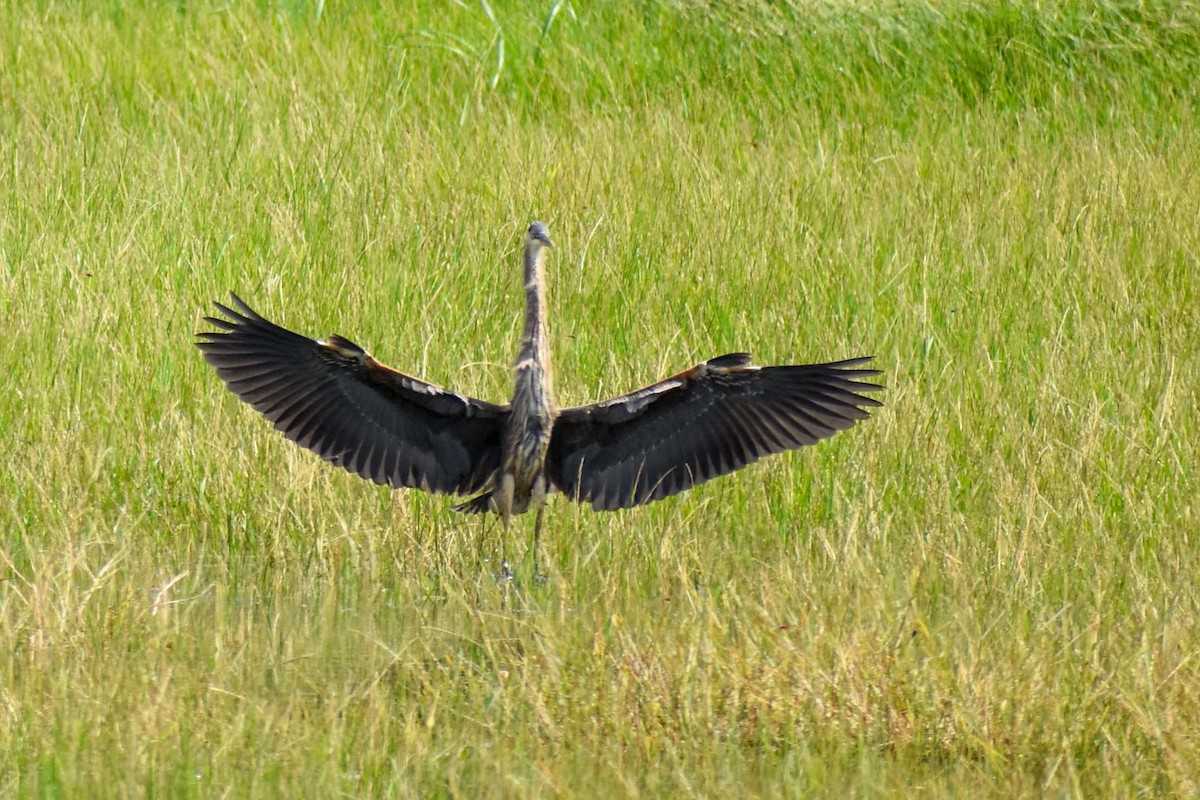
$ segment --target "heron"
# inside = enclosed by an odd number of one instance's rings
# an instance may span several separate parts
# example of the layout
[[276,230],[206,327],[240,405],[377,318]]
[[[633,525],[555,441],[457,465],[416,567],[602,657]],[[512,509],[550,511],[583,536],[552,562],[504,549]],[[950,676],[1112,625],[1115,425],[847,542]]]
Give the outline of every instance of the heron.
[[[231,305],[213,303],[223,317],[204,317],[217,330],[200,332],[196,344],[228,388],[292,441],[328,461],[377,484],[473,497],[453,507],[457,512],[499,514],[506,531],[511,518],[534,508],[533,558],[534,576],[546,498],[555,493],[609,512],[662,499],[771,455],[815,444],[869,417],[868,409],[882,403],[862,393],[882,390],[882,386],[862,380],[880,372],[863,367],[872,356],[806,365],[756,366],[745,352],[724,354],[630,393],[588,405],[560,409],[555,403],[551,376],[544,267],[546,250],[554,246],[545,223],[534,221],[524,236],[523,272],[526,307],[523,333],[515,362],[513,399],[505,406],[466,396],[384,365],[360,346],[337,334],[323,340],[306,337],[269,321],[231,292]],[[502,556],[503,574],[510,577],[506,551]]]

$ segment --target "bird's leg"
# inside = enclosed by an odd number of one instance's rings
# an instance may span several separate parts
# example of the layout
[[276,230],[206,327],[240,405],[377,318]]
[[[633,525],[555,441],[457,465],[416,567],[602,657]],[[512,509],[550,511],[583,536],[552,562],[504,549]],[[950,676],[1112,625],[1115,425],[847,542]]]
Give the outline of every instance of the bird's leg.
[[488,560],[485,554],[489,545],[492,529],[495,521],[485,516],[482,522],[482,533],[476,540],[476,569],[481,572]]
[[511,582],[514,576],[511,570],[508,558],[509,522],[508,515],[502,518],[501,548],[500,579],[506,583]]
[[435,592],[440,595],[441,593],[441,578],[445,565],[442,549],[440,531],[435,529],[433,533],[436,566],[435,573]]
[[502,520],[501,547],[501,571],[500,580],[507,582],[511,581],[513,576],[508,561],[508,529],[513,510],[514,478],[510,471],[501,476],[493,493],[491,501]]
[[537,508],[534,527],[532,557],[533,565],[533,580],[536,585],[543,583],[546,577],[540,573],[539,566],[540,533],[545,505],[541,503]]

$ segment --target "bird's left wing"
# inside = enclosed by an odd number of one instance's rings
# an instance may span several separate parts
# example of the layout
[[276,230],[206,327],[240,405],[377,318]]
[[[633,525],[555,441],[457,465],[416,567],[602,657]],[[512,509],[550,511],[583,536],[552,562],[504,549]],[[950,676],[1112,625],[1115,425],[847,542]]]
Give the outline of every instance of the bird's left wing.
[[746,353],[724,355],[635,392],[592,405],[564,409],[554,424],[546,468],[552,484],[571,499],[590,503],[597,511],[625,508],[660,499],[739,468],[768,455],[817,443],[869,416],[864,408],[882,405],[859,392],[879,390],[883,387],[855,379],[878,374],[877,370],[855,368],[871,359],[859,358],[824,364],[768,367],[754,367]]
[[386,367],[354,343],[337,335],[319,342],[269,322],[233,294],[233,309],[217,302],[216,307],[227,318],[205,317],[220,331],[199,333],[197,345],[233,393],[256,409],[288,438],[327,460],[376,483],[443,493],[465,494],[483,490],[499,467],[500,433],[507,408],[460,395]]

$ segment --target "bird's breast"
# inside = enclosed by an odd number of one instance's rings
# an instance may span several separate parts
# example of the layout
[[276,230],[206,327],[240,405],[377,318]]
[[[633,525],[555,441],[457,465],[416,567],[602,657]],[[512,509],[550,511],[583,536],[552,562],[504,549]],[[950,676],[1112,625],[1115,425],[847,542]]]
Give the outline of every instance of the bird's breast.
[[505,450],[503,462],[506,472],[511,472],[516,478],[519,485],[528,485],[544,471],[544,464],[549,445],[552,419],[548,417],[534,417],[522,420],[513,420],[505,438]]
[[542,477],[554,419],[550,386],[544,358],[540,358],[534,353],[522,353],[515,366],[515,385],[511,409],[506,422],[502,463],[502,471],[513,476],[515,497],[527,497],[537,479]]

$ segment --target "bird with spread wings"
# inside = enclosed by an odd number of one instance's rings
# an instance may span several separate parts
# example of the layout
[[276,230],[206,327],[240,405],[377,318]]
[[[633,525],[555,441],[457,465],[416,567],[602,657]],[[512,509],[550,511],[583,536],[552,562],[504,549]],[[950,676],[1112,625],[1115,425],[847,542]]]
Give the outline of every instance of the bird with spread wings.
[[273,324],[233,294],[231,305],[215,304],[222,317],[204,318],[218,330],[199,333],[197,345],[233,393],[257,410],[285,436],[328,461],[377,484],[474,497],[454,508],[472,513],[496,512],[507,524],[511,516],[535,508],[534,552],[535,564],[545,499],[555,492],[599,510],[618,510],[662,499],[776,453],[815,444],[869,417],[866,409],[882,403],[861,393],[881,390],[882,386],[861,380],[879,373],[864,367],[870,356],[810,365],[755,366],[746,352],[720,356],[636,391],[589,405],[559,409],[554,402],[550,374],[543,265],[545,252],[552,244],[545,224],[536,221],[528,227],[523,255],[526,315],[510,404],[500,405],[468,397],[387,367],[345,337],[314,340]]

